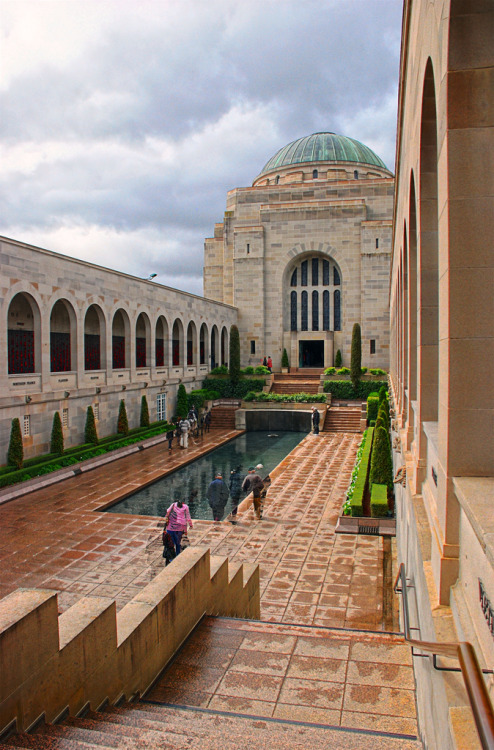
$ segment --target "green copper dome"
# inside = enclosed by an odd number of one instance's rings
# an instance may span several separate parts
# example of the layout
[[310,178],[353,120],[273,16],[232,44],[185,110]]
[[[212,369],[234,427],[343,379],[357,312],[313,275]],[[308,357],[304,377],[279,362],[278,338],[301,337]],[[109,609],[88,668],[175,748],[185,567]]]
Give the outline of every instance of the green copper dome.
[[286,167],[291,165],[310,162],[353,162],[376,166],[380,168],[387,169],[383,161],[367,146],[354,139],[329,132],[320,132],[296,140],[281,148],[267,163],[263,168],[259,176],[267,172]]

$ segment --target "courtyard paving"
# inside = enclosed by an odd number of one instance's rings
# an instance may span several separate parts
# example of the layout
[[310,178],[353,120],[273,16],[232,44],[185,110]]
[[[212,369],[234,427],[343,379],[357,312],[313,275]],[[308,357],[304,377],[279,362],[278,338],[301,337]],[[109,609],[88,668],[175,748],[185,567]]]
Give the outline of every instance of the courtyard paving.
[[[317,437],[308,435],[275,472],[261,522],[255,519],[251,507],[240,512],[238,526],[228,522],[196,521],[189,535],[192,544],[209,546],[212,553],[228,556],[231,560],[260,564],[261,588],[261,614],[262,620],[316,626],[382,629],[383,575],[383,543],[380,537],[335,534],[335,526],[348,485],[360,436],[348,433],[324,433]],[[0,598],[20,586],[58,590],[60,613],[84,596],[106,596],[115,598],[119,610],[163,568],[161,537],[162,518],[107,514],[97,509],[230,439],[235,433],[216,429],[184,451],[175,450],[170,456],[162,444],[0,505]]]

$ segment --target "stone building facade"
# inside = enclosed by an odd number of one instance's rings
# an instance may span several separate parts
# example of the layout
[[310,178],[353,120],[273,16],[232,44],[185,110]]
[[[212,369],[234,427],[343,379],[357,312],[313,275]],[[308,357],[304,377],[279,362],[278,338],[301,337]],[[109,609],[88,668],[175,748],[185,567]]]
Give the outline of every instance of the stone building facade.
[[[399,102],[396,188],[391,289],[391,378],[396,408],[395,467],[406,465],[407,486],[397,488],[398,560],[406,564],[413,610],[413,625],[423,640],[468,640],[474,644],[482,666],[492,669],[494,656],[494,336],[494,4],[488,0],[406,0],[404,10]],[[469,736],[469,712],[463,687],[454,674],[435,672],[430,659],[415,658],[420,726],[428,748],[477,747],[477,739]],[[492,693],[493,676],[485,676]]]
[[228,193],[224,221],[215,225],[214,237],[205,240],[204,286],[205,296],[238,307],[242,365],[258,364],[264,356],[271,356],[276,370],[280,368],[283,349],[287,350],[291,368],[333,366],[336,350],[341,349],[344,364],[349,366],[351,338],[354,322],[362,326],[362,365],[370,367],[389,367],[389,311],[388,300],[394,179],[378,156],[358,141],[331,133],[317,133],[287,144],[267,163],[251,187],[234,189]]
[[182,381],[188,391],[199,387],[207,372],[216,365],[229,362],[229,328],[237,319],[237,311],[229,305],[212,301],[122,273],[0,237],[0,347],[4,354],[0,377],[0,462],[4,463],[9,441],[11,420],[16,417],[20,420],[26,457],[48,451],[54,412],[59,411],[63,424],[66,447],[83,442],[87,407],[91,405],[95,413],[100,436],[115,434],[120,399],[125,400],[130,427],[139,426],[141,397],[146,394],[151,420],[174,417],[177,387]]

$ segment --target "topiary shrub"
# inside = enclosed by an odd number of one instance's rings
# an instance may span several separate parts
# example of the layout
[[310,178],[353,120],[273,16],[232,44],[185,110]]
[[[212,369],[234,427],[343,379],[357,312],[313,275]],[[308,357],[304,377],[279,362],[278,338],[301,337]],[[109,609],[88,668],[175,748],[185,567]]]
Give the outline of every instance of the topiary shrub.
[[260,366],[256,366],[254,370],[254,374],[259,375],[269,375],[270,373],[269,369],[262,365],[258,365]]
[[239,331],[236,325],[232,325],[230,329],[230,354],[229,371],[231,382],[236,384],[240,379],[240,342]]
[[357,389],[355,390],[350,380],[343,380],[329,381],[324,381],[324,393],[331,393],[334,399],[338,399],[355,400],[366,399],[371,392],[375,391],[376,387],[379,387],[380,381],[360,381]]
[[330,376],[332,376],[336,374],[336,367],[329,367],[324,370],[324,374]]
[[386,371],[380,368],[372,368],[368,371],[373,375],[386,375],[387,373]]
[[383,484],[387,486],[389,493],[393,492],[393,476],[391,450],[389,438],[387,430],[382,426],[376,426],[375,431],[371,460],[369,484]]
[[354,387],[356,389],[361,378],[361,329],[359,324],[355,323],[352,330],[351,353],[351,365],[350,370],[351,380]]
[[289,368],[289,360],[286,348],[283,349],[281,364],[282,368]]
[[215,375],[227,375],[228,373],[228,369],[226,365],[222,365],[214,368],[210,371],[210,374]]
[[371,498],[370,503],[371,513],[371,517],[378,518],[386,517],[388,513],[388,507],[387,486],[384,484],[372,484],[371,489]]
[[342,367],[337,370],[336,374],[342,375],[346,375],[350,374],[350,369],[346,367]]
[[117,433],[126,436],[128,435],[129,429],[128,420],[126,411],[125,400],[121,399],[119,406],[119,411],[117,425]]
[[387,389],[385,385],[382,385],[380,389],[379,390],[379,405],[381,405],[381,403],[387,399]]
[[14,418],[11,424],[11,428],[9,444],[7,455],[7,462],[8,466],[14,467],[19,470],[23,465],[23,444],[19,418]]
[[149,427],[150,423],[149,410],[146,395],[143,395],[141,399],[140,425],[142,427]]
[[342,366],[342,356],[341,351],[342,350],[338,349],[335,356],[334,364],[336,368],[338,368]]
[[368,422],[373,421],[375,422],[377,418],[379,406],[379,396],[377,392],[373,392],[368,395],[367,400],[367,418]]
[[383,402],[379,407],[377,416],[376,421],[376,427],[381,426],[381,425],[385,428],[388,433],[389,431],[389,417],[386,409]]
[[362,367],[361,370],[361,374],[364,375],[367,373],[367,369],[369,368],[365,367]]
[[58,411],[56,411],[53,418],[51,437],[50,452],[57,455],[62,455],[64,450],[64,441],[62,425],[60,415]]
[[85,428],[85,443],[97,445],[99,442],[96,426],[95,418],[93,409],[91,405],[87,409]]
[[241,372],[245,375],[253,375],[254,373],[254,367],[250,366],[246,366]]
[[181,383],[178,388],[177,395],[176,411],[176,415],[181,418],[186,418],[189,410],[188,405],[188,398],[185,386]]

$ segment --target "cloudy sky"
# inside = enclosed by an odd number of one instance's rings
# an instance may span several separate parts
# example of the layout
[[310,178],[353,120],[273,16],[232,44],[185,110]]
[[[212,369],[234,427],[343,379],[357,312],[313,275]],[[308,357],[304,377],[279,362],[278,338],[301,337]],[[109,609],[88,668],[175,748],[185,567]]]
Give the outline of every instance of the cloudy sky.
[[203,243],[223,216],[227,189],[250,185],[270,157],[286,143],[313,132],[328,130],[366,142],[393,169],[402,2],[393,0],[0,0],[0,234],[143,277],[156,272],[158,282],[201,295]]

